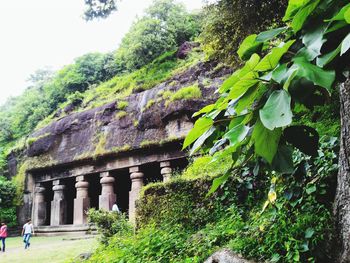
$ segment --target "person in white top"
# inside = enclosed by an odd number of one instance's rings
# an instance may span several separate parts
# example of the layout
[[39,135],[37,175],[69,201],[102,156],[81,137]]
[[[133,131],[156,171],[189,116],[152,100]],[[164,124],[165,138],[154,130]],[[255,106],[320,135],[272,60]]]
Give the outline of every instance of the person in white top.
[[114,203],[112,207],[112,211],[115,212],[120,213],[120,211],[118,207],[117,203]]
[[24,225],[22,231],[23,241],[25,244],[25,249],[29,248],[30,244],[30,238],[33,233],[34,236],[34,228],[32,224],[31,219],[28,219],[27,223],[25,224]]

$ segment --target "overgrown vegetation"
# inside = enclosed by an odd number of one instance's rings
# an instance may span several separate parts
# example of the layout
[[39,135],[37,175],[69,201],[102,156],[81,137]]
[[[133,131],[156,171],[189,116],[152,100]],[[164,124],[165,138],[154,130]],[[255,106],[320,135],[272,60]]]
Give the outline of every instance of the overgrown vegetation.
[[16,186],[11,182],[7,180],[4,177],[0,176],[0,221],[5,223],[10,227],[17,225],[16,208],[14,205],[16,193]]
[[[173,178],[169,183],[155,183],[145,187],[138,205],[137,228],[136,235],[131,232],[112,235],[94,254],[90,262],[112,261],[117,262],[157,262],[202,262],[219,248],[225,247],[259,262],[266,260],[274,262],[306,262],[318,260],[330,260],[332,253],[330,246],[333,233],[331,211],[331,201],[334,195],[335,176],[337,169],[337,156],[338,144],[336,138],[324,137],[322,142],[318,156],[313,159],[297,150],[294,154],[294,162],[297,168],[292,176],[285,176],[276,180],[276,175],[261,167],[258,170],[253,162],[238,171],[211,196],[207,196],[212,183],[211,175],[221,175],[225,170],[219,165],[207,165],[212,157],[199,157],[178,177]],[[103,231],[112,230],[109,223]],[[115,224],[119,225],[124,221],[117,219]],[[277,196],[271,196],[272,187]],[[226,161],[222,160],[221,165],[227,166]]]
[[287,0],[266,0],[262,1],[248,0],[221,0],[212,2],[204,8],[203,32],[201,33],[200,38],[208,57],[221,59],[231,63],[235,66],[238,66],[233,63],[240,63],[236,52],[243,39],[250,34],[265,30],[275,24],[278,24],[284,13],[287,2]]

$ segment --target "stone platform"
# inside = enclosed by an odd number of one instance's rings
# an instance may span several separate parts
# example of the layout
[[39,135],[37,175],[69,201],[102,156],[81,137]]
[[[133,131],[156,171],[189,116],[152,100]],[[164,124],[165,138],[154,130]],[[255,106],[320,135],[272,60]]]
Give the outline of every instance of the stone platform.
[[58,235],[65,236],[76,236],[93,235],[97,234],[96,229],[94,226],[84,225],[79,226],[73,225],[62,225],[58,226],[41,226],[35,227],[35,232],[37,236],[60,236]]

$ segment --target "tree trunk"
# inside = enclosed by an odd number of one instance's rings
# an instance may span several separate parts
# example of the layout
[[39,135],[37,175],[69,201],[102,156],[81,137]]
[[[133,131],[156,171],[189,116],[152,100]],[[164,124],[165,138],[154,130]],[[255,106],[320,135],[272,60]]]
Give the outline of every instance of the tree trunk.
[[337,180],[337,186],[334,207],[336,226],[336,232],[338,236],[339,245],[338,248],[338,262],[345,263],[350,263],[350,78],[346,82],[340,85],[340,104],[341,126],[341,139],[339,157],[339,168]]

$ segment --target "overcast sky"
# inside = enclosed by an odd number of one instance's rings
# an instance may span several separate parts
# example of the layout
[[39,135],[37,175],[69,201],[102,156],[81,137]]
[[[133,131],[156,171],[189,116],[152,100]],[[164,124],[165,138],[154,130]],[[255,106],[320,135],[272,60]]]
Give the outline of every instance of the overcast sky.
[[[150,4],[152,0],[124,0],[118,4],[118,11],[105,20],[86,22],[82,19],[84,7],[84,0],[0,0],[0,105],[9,97],[19,95],[28,85],[26,81],[31,73],[38,69],[48,66],[57,69],[72,62],[75,58],[89,52],[105,52],[115,50],[123,36],[128,30],[136,15],[142,15],[143,10]],[[182,0],[190,11],[201,7],[203,0]]]

